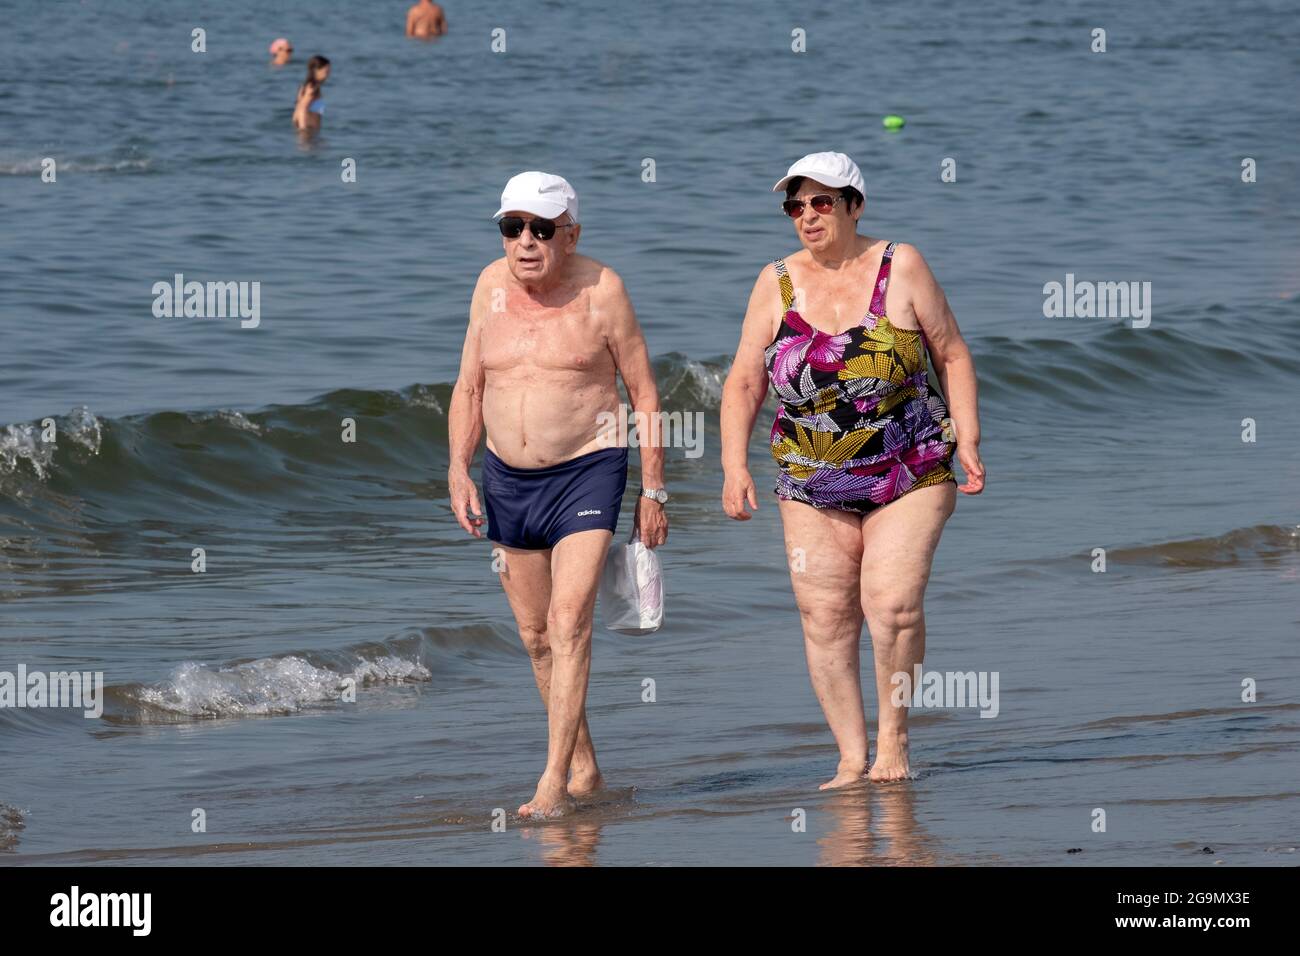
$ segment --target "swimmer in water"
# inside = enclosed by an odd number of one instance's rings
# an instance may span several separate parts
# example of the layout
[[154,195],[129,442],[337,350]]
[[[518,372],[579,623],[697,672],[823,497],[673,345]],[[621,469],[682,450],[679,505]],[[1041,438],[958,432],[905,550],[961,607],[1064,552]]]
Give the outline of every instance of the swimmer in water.
[[298,91],[293,117],[293,124],[296,129],[304,131],[314,131],[320,128],[325,103],[321,97],[321,87],[330,75],[330,64],[328,59],[317,54],[309,60],[306,79]]
[[447,25],[443,8],[430,0],[419,0],[408,11],[405,35],[412,38],[429,39],[443,35],[447,32]]
[[272,66],[282,66],[290,63],[293,48],[289,41],[285,38],[278,38],[270,44],[269,51],[272,57],[270,62]]

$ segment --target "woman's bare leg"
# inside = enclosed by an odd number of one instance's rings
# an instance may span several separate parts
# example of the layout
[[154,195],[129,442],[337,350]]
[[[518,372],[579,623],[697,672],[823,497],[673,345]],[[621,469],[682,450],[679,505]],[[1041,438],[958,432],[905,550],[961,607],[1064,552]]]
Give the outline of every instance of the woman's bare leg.
[[810,680],[841,754],[836,773],[821,789],[835,788],[862,781],[867,769],[869,750],[861,691],[859,652],[863,618],[859,589],[862,540],[860,515],[829,509],[818,509],[803,503],[779,500],[793,588],[802,623]]
[[875,665],[879,723],[876,759],[868,777],[873,781],[904,779],[910,774],[907,728],[907,706],[895,707],[890,698],[897,686],[891,679],[899,671],[911,678],[914,666],[923,661],[925,646],[924,595],[934,555],[945,523],[955,508],[956,488],[952,481],[913,490],[862,519],[861,605],[869,628]]

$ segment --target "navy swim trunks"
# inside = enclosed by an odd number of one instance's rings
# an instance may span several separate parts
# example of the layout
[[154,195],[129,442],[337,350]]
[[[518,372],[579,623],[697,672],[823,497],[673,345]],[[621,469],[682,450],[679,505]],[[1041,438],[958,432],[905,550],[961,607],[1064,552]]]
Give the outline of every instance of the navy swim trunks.
[[550,549],[564,536],[580,531],[604,529],[615,533],[627,480],[628,452],[626,446],[598,450],[552,466],[533,469],[516,468],[505,463],[490,450],[485,449],[482,470],[484,502],[488,520],[488,538],[507,547],[532,550]]

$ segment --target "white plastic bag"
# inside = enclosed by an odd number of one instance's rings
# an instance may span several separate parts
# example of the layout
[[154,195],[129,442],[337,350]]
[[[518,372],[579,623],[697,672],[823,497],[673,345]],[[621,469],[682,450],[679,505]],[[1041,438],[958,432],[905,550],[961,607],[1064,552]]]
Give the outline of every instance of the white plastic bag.
[[603,569],[599,592],[599,598],[607,629],[628,634],[644,634],[653,632],[661,626],[663,618],[663,584],[661,564],[655,551],[646,547],[637,537],[625,544],[612,543]]

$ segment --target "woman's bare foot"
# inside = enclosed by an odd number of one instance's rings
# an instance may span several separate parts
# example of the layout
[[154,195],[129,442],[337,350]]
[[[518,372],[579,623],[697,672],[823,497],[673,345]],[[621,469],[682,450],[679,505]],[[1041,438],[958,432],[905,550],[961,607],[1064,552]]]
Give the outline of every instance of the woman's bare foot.
[[564,784],[557,784],[544,776],[539,782],[536,793],[530,801],[520,806],[518,813],[522,818],[549,818],[563,816],[575,808]]
[[865,758],[861,761],[846,761],[842,759],[838,764],[836,775],[829,781],[819,786],[819,790],[837,789],[856,784],[866,782],[866,768],[867,762]]
[[909,779],[911,775],[909,760],[908,737],[906,729],[899,731],[880,731],[877,736],[877,757],[868,775],[871,782],[882,782]]
[[593,765],[591,768],[573,769],[567,789],[569,796],[574,797],[587,796],[604,788],[604,780],[598,768]]

